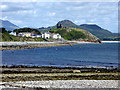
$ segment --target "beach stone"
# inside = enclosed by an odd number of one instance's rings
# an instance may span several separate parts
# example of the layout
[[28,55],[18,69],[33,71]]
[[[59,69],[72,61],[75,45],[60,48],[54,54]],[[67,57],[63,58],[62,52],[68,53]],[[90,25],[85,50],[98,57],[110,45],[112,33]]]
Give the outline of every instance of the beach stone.
[[79,70],[73,70],[73,73],[81,73],[81,71]]
[[25,81],[13,82],[15,83],[11,82],[4,82],[4,85],[1,85],[5,88],[7,88],[12,86],[13,87],[17,87],[15,86],[19,87],[32,88],[117,88],[115,89],[119,88],[118,85],[118,81],[120,80],[52,80],[54,81],[50,80],[48,81]]

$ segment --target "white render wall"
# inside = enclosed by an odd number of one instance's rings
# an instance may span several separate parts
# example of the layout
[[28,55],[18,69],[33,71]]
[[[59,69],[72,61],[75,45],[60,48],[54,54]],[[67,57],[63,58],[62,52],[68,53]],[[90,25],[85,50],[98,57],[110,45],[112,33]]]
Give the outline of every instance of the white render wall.
[[45,34],[45,39],[49,39],[50,38],[50,34],[46,33]]
[[62,38],[61,35],[57,34],[59,33],[53,34],[45,32],[46,33],[42,34],[42,38],[49,39],[50,38],[57,39],[61,39]]
[[61,39],[61,35],[57,34],[53,34],[53,37],[51,38],[56,39]]
[[50,37],[50,33],[46,33],[46,31],[43,35],[42,33],[42,38],[48,39],[47,38],[49,39]]

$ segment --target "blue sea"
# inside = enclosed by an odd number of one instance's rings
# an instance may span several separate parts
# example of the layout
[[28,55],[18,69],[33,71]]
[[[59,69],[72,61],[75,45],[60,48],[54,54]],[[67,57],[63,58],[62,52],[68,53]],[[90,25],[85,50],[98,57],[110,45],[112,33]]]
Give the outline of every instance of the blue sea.
[[[106,43],[102,44],[84,44],[78,45],[68,46],[50,47],[45,47],[32,49],[28,49],[12,50],[6,50],[2,51],[2,61],[3,65],[21,65],[44,66],[53,66],[68,67],[66,66],[75,67],[84,67],[88,66],[107,67],[109,66],[116,67],[118,66],[118,43]],[[11,52],[14,51],[14,53]]]

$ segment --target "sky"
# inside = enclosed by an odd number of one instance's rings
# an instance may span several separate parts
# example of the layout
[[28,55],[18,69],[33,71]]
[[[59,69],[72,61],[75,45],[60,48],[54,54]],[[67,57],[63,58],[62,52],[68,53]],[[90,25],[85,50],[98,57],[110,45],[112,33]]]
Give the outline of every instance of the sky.
[[74,23],[78,25],[85,24],[96,24],[103,28],[108,30],[112,32],[118,32],[118,2],[2,2],[0,5],[2,17],[0,17],[0,19],[4,20],[8,20],[16,25],[20,27],[29,27],[36,28],[52,26],[56,25],[58,21],[65,20],[70,20]]

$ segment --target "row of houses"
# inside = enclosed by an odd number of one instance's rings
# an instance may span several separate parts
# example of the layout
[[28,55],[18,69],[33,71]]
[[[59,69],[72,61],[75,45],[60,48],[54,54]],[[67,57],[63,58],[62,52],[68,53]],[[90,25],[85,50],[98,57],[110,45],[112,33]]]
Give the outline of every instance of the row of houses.
[[41,35],[35,35],[34,33],[28,32],[23,32],[16,34],[16,32],[11,32],[10,35],[19,36],[26,37],[39,38],[52,39],[62,39],[61,35],[58,33],[43,32]]

